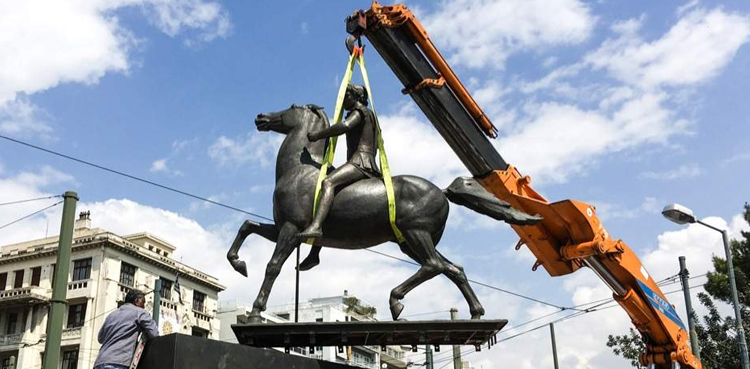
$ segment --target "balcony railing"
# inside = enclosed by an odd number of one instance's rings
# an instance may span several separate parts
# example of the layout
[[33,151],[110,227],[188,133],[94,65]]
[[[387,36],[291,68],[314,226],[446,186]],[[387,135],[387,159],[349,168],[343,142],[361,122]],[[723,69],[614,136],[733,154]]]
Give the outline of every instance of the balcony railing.
[[67,328],[63,330],[62,335],[62,339],[73,339],[80,338],[81,335],[81,331],[82,327],[77,327],[73,328]]
[[26,287],[2,291],[0,291],[0,306],[5,306],[21,304],[25,305],[28,304],[35,304],[45,302],[49,300],[51,292],[51,290],[34,286]]
[[72,291],[82,289],[84,289],[88,287],[89,280],[81,280],[77,281],[69,282],[68,287],[68,291]]
[[177,309],[177,305],[174,303],[170,301],[160,300],[160,306],[164,308],[174,310],[176,311]]
[[85,280],[80,280],[69,282],[67,288],[67,299],[75,298],[88,297],[92,297],[92,280],[89,279]]
[[18,344],[20,343],[22,338],[22,334],[20,333],[16,333],[18,334],[14,334],[4,335],[0,336],[0,345],[9,345]]

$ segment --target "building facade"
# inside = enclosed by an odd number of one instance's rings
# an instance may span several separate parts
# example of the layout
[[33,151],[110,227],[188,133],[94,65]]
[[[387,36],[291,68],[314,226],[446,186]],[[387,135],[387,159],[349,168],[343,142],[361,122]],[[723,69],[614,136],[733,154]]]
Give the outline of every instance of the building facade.
[[[190,334],[218,339],[220,326],[216,317],[218,293],[224,289],[217,279],[172,259],[176,247],[146,232],[123,237],[98,228],[91,228],[90,213],[82,213],[75,225],[67,290],[67,305],[63,325],[62,347],[60,357],[62,369],[92,368],[100,346],[97,340],[97,334],[107,315],[119,307],[130,289],[137,288],[146,293],[146,311],[153,312],[153,290],[157,280],[162,280],[159,329],[161,334],[178,333]],[[41,368],[52,283],[55,273],[58,236],[0,247],[0,369],[8,369],[14,360],[17,368]]]
[[[350,346],[340,352],[337,347],[314,347],[313,349],[305,347],[290,347],[290,353],[318,359],[371,369],[379,369],[407,368],[406,350],[399,346],[387,346],[385,352],[376,346]],[[311,299],[300,303],[299,310],[299,322],[334,322],[357,321],[373,321],[376,309],[344,291],[344,295]],[[221,323],[220,337],[222,341],[237,343],[237,339],[231,329],[231,325],[246,323],[252,306],[239,304],[235,301],[222,301],[219,307],[218,316]],[[263,323],[276,324],[295,321],[295,308],[294,303],[269,307],[266,312],[262,313]]]

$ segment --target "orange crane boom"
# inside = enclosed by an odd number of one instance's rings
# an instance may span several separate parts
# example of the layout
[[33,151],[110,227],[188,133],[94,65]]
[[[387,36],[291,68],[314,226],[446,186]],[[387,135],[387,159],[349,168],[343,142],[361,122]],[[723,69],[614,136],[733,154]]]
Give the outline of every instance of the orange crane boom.
[[565,200],[551,203],[532,189],[530,177],[522,175],[519,170],[504,161],[487,137],[496,137],[497,130],[467,90],[431,41],[426,31],[410,10],[403,5],[384,6],[374,1],[369,9],[357,11],[347,18],[347,31],[355,39],[365,36],[405,86],[403,93],[410,95],[476,179],[490,192],[525,213],[542,215],[543,220],[535,225],[512,226],[520,238],[516,249],[526,245],[537,258],[533,271],[541,266],[553,277],[572,273],[584,266],[594,271],[613,292],[613,297],[627,313],[645,341],[646,350],[640,357],[641,364],[661,369],[669,369],[675,361],[684,368],[701,369],[701,364],[693,354],[688,343],[688,332],[674,309],[636,255],[622,240],[611,237],[597,216],[595,207],[577,200]]

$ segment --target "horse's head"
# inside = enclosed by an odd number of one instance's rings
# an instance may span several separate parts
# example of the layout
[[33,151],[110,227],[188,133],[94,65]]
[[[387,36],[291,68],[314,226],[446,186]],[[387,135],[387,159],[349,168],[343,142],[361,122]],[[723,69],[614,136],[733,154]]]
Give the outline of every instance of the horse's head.
[[290,108],[276,112],[264,113],[258,114],[255,120],[256,126],[259,131],[272,131],[283,134],[288,134],[295,130],[303,130],[308,131],[313,128],[316,129],[321,129],[325,127],[327,122],[327,117],[322,107],[310,104],[306,105],[299,105],[293,104]]

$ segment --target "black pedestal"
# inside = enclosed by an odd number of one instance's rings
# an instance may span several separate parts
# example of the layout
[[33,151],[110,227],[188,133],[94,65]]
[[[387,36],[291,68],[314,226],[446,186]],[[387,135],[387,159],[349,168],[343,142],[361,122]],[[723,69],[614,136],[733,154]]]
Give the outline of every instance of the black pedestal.
[[165,336],[158,337],[148,342],[144,353],[137,369],[300,369],[347,369],[355,367],[346,365],[296,356],[273,350],[252,347],[178,334],[173,334]]

